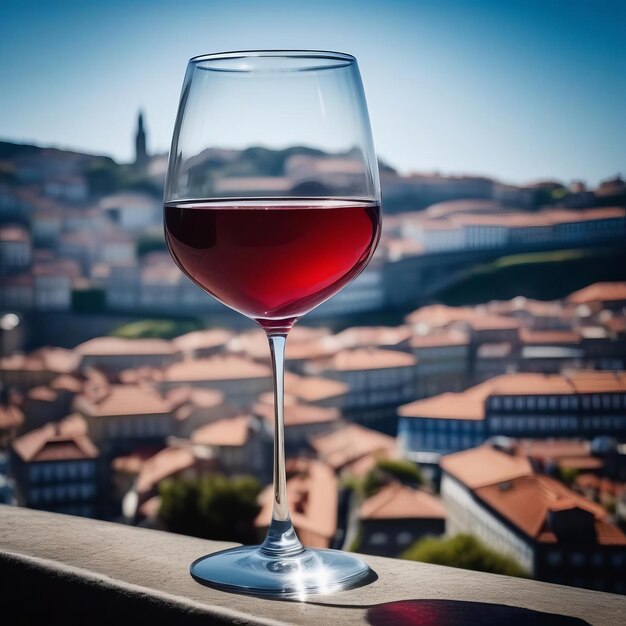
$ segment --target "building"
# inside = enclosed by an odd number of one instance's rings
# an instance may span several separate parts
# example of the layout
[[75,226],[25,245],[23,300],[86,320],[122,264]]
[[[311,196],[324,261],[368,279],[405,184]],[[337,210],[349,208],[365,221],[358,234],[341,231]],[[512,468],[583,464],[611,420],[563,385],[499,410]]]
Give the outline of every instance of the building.
[[0,228],[0,274],[5,274],[23,271],[28,268],[31,262],[32,248],[30,234],[26,229],[20,226],[4,226]]
[[606,309],[618,311],[626,309],[626,282],[605,282],[603,283],[595,283],[571,294],[568,298],[568,302],[574,305],[586,305],[597,311],[602,309]]
[[459,393],[448,393],[404,405],[398,411],[400,416],[398,432],[399,446],[409,458],[416,452],[431,452],[443,454],[476,446],[495,435],[535,438],[564,437],[582,437],[589,439],[603,435],[613,436],[622,441],[626,441],[626,374],[619,372],[591,372],[581,371],[558,375],[519,373],[499,376]]
[[0,405],[0,449],[6,448],[17,435],[24,423],[24,413],[19,407],[9,402],[2,402]]
[[466,332],[453,329],[433,333],[412,335],[409,341],[409,347],[412,353],[416,358],[416,397],[426,397],[449,391],[459,391],[467,387],[469,383],[470,354],[469,338]]
[[[330,548],[337,531],[338,486],[336,477],[332,469],[320,461],[304,458],[296,458],[287,460],[287,495],[290,507],[291,519],[298,536],[304,545],[315,548]],[[271,484],[258,496],[261,509],[255,521],[261,539],[266,533],[271,519],[273,503],[273,490]]]
[[[321,434],[333,430],[340,426],[341,413],[337,408],[316,406],[299,403],[293,396],[286,396],[284,403],[284,434],[285,448],[287,456],[296,456],[310,450],[309,440]],[[269,432],[273,432],[275,419],[273,394],[267,393],[261,395],[258,402],[253,405],[252,410],[253,414],[263,419]]]
[[189,387],[176,387],[168,392],[166,397],[174,406],[178,406],[174,413],[175,423],[175,428],[172,434],[182,438],[187,438],[191,437],[192,432],[211,422],[234,415],[236,411],[224,403],[224,394],[218,390]]
[[491,548],[514,559],[524,570],[539,580],[626,594],[623,572],[626,562],[626,536],[608,521],[608,516],[603,508],[581,496],[548,476],[534,474],[527,459],[497,450],[487,445],[446,456],[441,461],[443,476],[441,486],[442,499],[448,513],[447,534],[472,533]]
[[236,355],[217,355],[209,358],[174,363],[164,368],[156,374],[161,388],[166,391],[175,387],[186,386],[192,386],[219,390],[223,393],[228,403],[241,408],[249,407],[259,394],[272,389],[272,376],[270,367]]
[[345,474],[359,477],[363,476],[373,468],[379,459],[393,458],[396,454],[396,442],[395,438],[359,425],[350,423],[326,433],[312,438],[310,443],[319,460],[330,466],[338,474]]
[[300,376],[286,371],[284,381],[285,393],[290,396],[303,403],[323,407],[333,407],[341,409],[344,405],[349,392],[349,386],[345,383],[333,379],[310,376]]
[[272,432],[264,421],[256,416],[245,414],[241,414],[217,420],[203,426],[192,433],[191,444],[195,447],[202,447],[206,449],[206,456],[215,460],[220,471],[230,475],[237,474],[252,474],[262,479],[268,479],[271,475],[271,450]]
[[146,134],[144,126],[143,112],[141,110],[138,115],[137,126],[137,130],[135,140],[135,160],[134,165],[136,170],[140,173],[145,173],[149,160],[146,144]]
[[444,534],[446,513],[438,497],[421,490],[411,488],[396,482],[391,482],[363,502],[359,508],[359,522],[360,530],[358,552],[380,556],[397,557],[418,540],[426,536],[439,536]]
[[167,437],[176,430],[174,414],[178,406],[174,399],[163,397],[157,390],[145,385],[93,385],[87,384],[84,392],[74,400],[74,409],[86,418],[89,435],[107,457],[126,454],[140,447],[164,446]]
[[180,358],[179,350],[170,342],[162,339],[129,339],[114,337],[97,337],[78,345],[75,349],[76,353],[82,358],[82,368],[90,367],[100,369],[107,372],[119,372],[126,369],[145,367],[160,367],[172,363]]
[[347,384],[349,389],[343,407],[343,413],[349,420],[389,433],[396,433],[396,406],[414,398],[416,386],[415,374],[416,358],[411,354],[393,350],[383,350],[372,348],[350,350],[341,350],[330,358],[312,362],[306,368],[306,373],[324,376]]
[[78,420],[65,420],[56,424],[49,424],[21,436],[13,442],[11,450],[11,464],[17,487],[18,503],[24,506],[61,513],[93,517],[98,514],[99,476],[99,451],[85,432],[84,425]]
[[171,341],[185,358],[206,358],[223,351],[225,347],[235,334],[232,331],[220,328],[195,331],[179,336]]
[[3,385],[21,390],[40,385],[47,385],[60,375],[73,374],[77,372],[82,358],[74,351],[58,348],[41,348],[27,355],[16,353],[0,359],[0,381]]

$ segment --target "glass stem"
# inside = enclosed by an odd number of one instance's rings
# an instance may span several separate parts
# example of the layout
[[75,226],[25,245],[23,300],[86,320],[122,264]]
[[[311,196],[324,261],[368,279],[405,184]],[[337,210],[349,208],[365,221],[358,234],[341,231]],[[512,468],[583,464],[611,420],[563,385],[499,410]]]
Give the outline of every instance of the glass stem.
[[284,359],[287,333],[269,333],[268,335],[270,348],[274,381],[274,406],[275,410],[273,476],[273,506],[272,517],[267,536],[260,548],[262,552],[275,556],[287,556],[300,552],[304,549],[297,536],[290,517],[287,496],[284,439]]

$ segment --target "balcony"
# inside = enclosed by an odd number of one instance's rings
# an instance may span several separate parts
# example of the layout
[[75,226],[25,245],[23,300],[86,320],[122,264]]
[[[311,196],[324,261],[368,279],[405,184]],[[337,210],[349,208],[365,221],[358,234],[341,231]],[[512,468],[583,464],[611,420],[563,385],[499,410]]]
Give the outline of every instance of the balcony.
[[334,595],[312,597],[303,602],[267,600],[221,592],[195,583],[188,574],[189,563],[200,555],[226,548],[228,544],[109,523],[0,505],[0,577],[2,581],[4,610],[17,611],[17,623],[75,624],[178,624],[347,624],[448,626],[532,625],[553,626],[621,626],[626,612],[626,597],[532,581],[383,558],[365,557],[378,577],[372,584]]

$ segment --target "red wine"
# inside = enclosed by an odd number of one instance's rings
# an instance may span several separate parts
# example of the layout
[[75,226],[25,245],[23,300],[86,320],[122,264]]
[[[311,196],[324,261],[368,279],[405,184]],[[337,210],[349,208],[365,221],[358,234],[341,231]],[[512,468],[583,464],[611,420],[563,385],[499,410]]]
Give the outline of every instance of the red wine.
[[380,235],[380,206],[374,203],[354,200],[342,201],[324,199],[288,200],[270,199],[171,203],[165,204],[165,223],[166,239],[172,256],[187,276],[210,294],[228,306],[259,322],[265,328],[289,327],[295,320],[337,292],[361,272],[372,256]]

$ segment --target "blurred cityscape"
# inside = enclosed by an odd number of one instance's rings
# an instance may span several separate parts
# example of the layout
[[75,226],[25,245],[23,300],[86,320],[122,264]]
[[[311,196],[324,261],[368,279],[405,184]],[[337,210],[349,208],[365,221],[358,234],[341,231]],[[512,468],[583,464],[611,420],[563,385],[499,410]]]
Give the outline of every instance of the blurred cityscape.
[[[401,177],[390,165],[380,163],[385,214],[383,237],[373,261],[356,281],[312,313],[290,333],[287,350],[286,445],[292,518],[301,539],[309,545],[451,564],[626,594],[626,233],[626,183],[617,175],[590,189],[581,182],[543,181],[521,187],[482,177],[417,174]],[[135,162],[121,165],[107,157],[0,141],[0,502],[223,539],[256,541],[270,520],[273,404],[269,351],[263,332],[204,293],[181,274],[164,247],[161,200],[167,155],[148,155],[143,117],[138,115]],[[349,153],[327,154],[305,146],[286,149],[215,150],[201,155],[195,175],[214,192],[244,187],[250,195],[279,196],[293,191],[347,188],[356,172]]]

